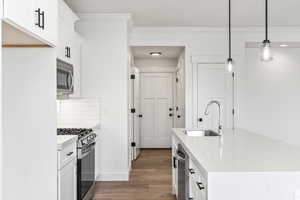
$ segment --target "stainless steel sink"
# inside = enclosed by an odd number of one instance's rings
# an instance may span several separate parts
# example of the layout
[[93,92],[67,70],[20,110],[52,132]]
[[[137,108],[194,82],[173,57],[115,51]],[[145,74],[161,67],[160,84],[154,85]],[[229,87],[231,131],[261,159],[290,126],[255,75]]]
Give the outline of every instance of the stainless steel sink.
[[210,130],[184,130],[184,132],[187,136],[196,137],[213,137],[220,136],[220,134],[214,131]]

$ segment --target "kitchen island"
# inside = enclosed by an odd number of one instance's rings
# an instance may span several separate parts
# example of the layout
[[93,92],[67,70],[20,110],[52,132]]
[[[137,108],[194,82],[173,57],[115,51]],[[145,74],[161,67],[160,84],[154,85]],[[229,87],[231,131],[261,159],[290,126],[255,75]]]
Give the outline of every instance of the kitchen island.
[[173,163],[173,190],[178,196],[178,169],[176,169],[176,155],[178,144],[181,144],[188,155],[189,159],[189,164],[188,168],[189,172],[189,198],[196,200],[264,200],[296,200],[300,199],[300,148],[291,146],[285,143],[239,129],[234,130],[226,129],[222,131],[222,136],[206,137],[194,137],[188,136],[184,133],[184,129],[173,129],[172,143]]

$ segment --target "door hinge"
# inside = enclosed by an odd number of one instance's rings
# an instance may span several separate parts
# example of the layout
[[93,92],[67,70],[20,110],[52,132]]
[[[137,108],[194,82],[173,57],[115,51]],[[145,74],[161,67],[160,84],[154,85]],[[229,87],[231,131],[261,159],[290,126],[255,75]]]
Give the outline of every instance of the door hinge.
[[135,75],[133,73],[131,76],[130,74],[130,79],[135,79]]
[[131,147],[136,147],[136,143],[135,142],[131,142]]
[[232,114],[235,115],[235,109],[232,109]]
[[134,109],[133,107],[131,110],[131,113],[135,113],[136,111],[135,107]]
[[178,77],[176,77],[176,83],[180,82],[179,81]]
[[233,71],[232,76],[233,79],[235,77],[235,73]]

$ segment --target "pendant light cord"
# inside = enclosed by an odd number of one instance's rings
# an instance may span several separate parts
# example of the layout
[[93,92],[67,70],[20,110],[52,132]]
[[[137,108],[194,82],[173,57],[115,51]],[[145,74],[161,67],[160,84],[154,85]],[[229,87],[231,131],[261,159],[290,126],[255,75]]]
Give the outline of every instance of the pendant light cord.
[[233,58],[231,56],[231,0],[229,0],[229,59]]
[[268,41],[268,0],[265,0],[265,26],[267,27],[265,27],[266,41]]

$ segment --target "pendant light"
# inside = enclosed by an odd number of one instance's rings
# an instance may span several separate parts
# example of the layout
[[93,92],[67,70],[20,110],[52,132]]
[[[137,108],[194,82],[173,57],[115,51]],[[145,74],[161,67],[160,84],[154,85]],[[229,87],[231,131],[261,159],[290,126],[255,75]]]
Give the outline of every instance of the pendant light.
[[271,43],[269,39],[268,38],[268,0],[265,0],[265,40],[263,41],[262,48],[262,52],[261,57],[262,61],[268,62],[269,61],[273,60],[273,57],[271,49]]
[[228,11],[229,17],[229,24],[228,22],[229,28],[229,39],[228,37],[229,41],[228,39],[229,43],[229,56],[227,60],[227,71],[229,72],[233,72],[234,70],[234,63],[232,58],[231,47],[231,0],[229,0],[229,13]]

